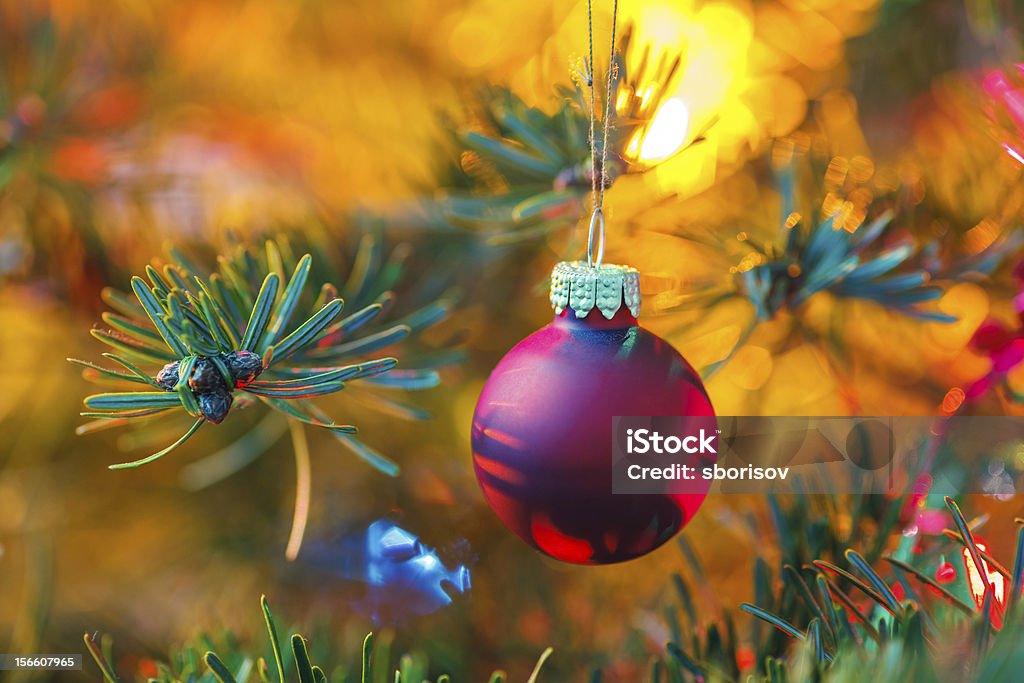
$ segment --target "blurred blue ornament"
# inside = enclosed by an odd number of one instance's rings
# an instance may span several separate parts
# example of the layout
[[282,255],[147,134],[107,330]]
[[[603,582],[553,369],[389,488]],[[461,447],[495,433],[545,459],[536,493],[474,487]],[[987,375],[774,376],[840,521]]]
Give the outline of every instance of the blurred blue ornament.
[[424,545],[417,536],[387,520],[376,520],[363,531],[346,535],[336,542],[312,544],[302,555],[308,563],[342,578],[365,584],[366,594],[352,605],[356,610],[367,615],[377,623],[402,623],[410,617],[431,614],[451,604],[455,595],[466,594],[470,588],[470,572],[466,565],[460,564],[451,569],[445,566],[435,550]]

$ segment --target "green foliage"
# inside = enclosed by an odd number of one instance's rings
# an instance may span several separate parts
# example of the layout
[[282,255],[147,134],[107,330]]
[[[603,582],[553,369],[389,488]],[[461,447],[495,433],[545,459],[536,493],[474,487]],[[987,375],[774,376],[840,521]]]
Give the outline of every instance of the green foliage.
[[[220,258],[217,271],[205,278],[181,253],[163,268],[147,267],[146,276],[132,279],[133,299],[120,291],[106,290],[104,299],[114,310],[102,316],[109,329],[94,329],[92,335],[113,349],[102,355],[120,367],[108,368],[86,361],[69,359],[86,369],[85,376],[92,381],[140,384],[145,390],[96,394],[85,398],[86,416],[95,420],[79,430],[84,432],[183,411],[194,420],[188,431],[172,445],[148,457],[112,467],[133,467],[155,460],[182,444],[205,423],[219,420],[205,411],[195,381],[197,364],[210,360],[223,378],[235,406],[242,408],[261,403],[290,419],[331,431],[344,445],[382,471],[395,475],[398,467],[353,436],[357,428],[328,419],[310,399],[340,391],[356,382],[378,390],[418,390],[436,385],[439,380],[436,369],[429,367],[393,370],[399,361],[392,357],[373,357],[380,351],[445,318],[450,307],[443,301],[433,302],[399,320],[376,324],[394,301],[390,291],[378,291],[374,300],[343,316],[345,303],[332,283],[309,287],[312,259],[308,254],[296,259],[270,240],[262,254],[239,246],[230,256]],[[373,280],[393,275],[379,272],[379,250],[372,239],[365,241],[346,287],[359,300],[378,288]],[[256,354],[263,367],[258,377],[238,379],[229,369],[230,358],[242,351]],[[169,373],[177,372],[177,384],[163,384],[142,368],[165,363]]]
[[[831,496],[794,495],[783,498],[772,496],[767,497],[773,533],[767,535],[751,517],[745,529],[753,548],[773,548],[779,556],[770,560],[759,554],[754,560],[753,596],[760,612],[772,629],[755,620],[747,632],[740,632],[729,606],[722,606],[707,589],[694,590],[694,586],[708,586],[709,580],[694,548],[681,535],[677,541],[689,569],[690,581],[680,573],[673,574],[672,582],[677,604],[664,610],[671,637],[666,647],[666,656],[658,660],[651,681],[659,681],[663,671],[671,683],[696,679],[727,681],[742,679],[742,661],[781,661],[790,649],[791,639],[823,641],[836,626],[819,606],[834,604],[830,585],[822,578],[804,578],[803,569],[819,558],[841,558],[842,548],[853,545],[863,548],[868,557],[877,558],[896,527],[904,498],[888,499],[881,496],[849,496],[847,512],[843,512],[844,499]],[[835,594],[835,602],[848,598],[844,592]],[[801,630],[792,624],[806,622],[810,625]],[[768,537],[777,539],[777,544],[767,542]],[[712,621],[707,615],[721,615]],[[825,659],[835,656],[829,651]]]
[[761,221],[741,226],[727,237],[720,229],[688,229],[683,238],[709,250],[709,259],[731,259],[711,281],[698,282],[662,312],[678,315],[682,324],[706,317],[709,309],[740,299],[749,302],[755,314],[727,356],[700,371],[705,378],[722,368],[763,322],[791,315],[795,341],[820,342],[840,361],[845,361],[844,313],[842,306],[832,306],[827,330],[815,329],[804,322],[805,305],[815,295],[826,294],[838,300],[870,301],[890,312],[932,322],[954,322],[956,318],[933,307],[950,283],[985,279],[1020,252],[1024,239],[1021,229],[1008,230],[977,254],[940,253],[934,239],[918,239],[900,225],[902,215],[897,201],[886,197],[862,207],[859,221],[846,194],[855,194],[849,188],[824,186],[807,197],[797,194],[797,174],[803,165],[791,162],[773,171],[781,201],[780,212],[767,223]]
[[[736,296],[747,299],[754,307],[760,320],[772,319],[782,310],[794,311],[822,291],[839,298],[872,301],[889,310],[925,320],[951,322],[956,318],[926,307],[944,293],[939,282],[972,279],[989,275],[1021,246],[1020,234],[1014,233],[998,240],[980,253],[943,264],[929,245],[916,243],[910,236],[896,233],[897,215],[892,208],[867,207],[867,219],[851,228],[845,224],[848,218],[840,201],[815,201],[806,216],[799,211],[794,168],[791,164],[777,172],[782,211],[768,231],[741,230],[734,241],[712,236],[707,244],[726,253],[739,253],[742,257],[732,269],[731,282],[685,304],[689,306]],[[758,234],[770,235],[763,242],[757,238]],[[690,236],[701,242],[704,237]]]
[[[486,235],[493,243],[512,243],[544,236],[549,232],[575,223],[582,214],[593,183],[593,165],[589,138],[590,122],[589,65],[584,64],[577,72],[574,87],[562,85],[557,88],[558,105],[551,114],[530,106],[507,87],[491,86],[481,91],[472,125],[456,130],[453,146],[461,151],[454,163],[440,174],[440,185],[447,187],[440,199],[427,202],[425,220],[433,226],[470,230]],[[610,187],[621,175],[646,171],[644,166],[630,159],[626,152],[629,142],[651,121],[680,68],[680,57],[653,59],[649,46],[637,57],[635,70],[627,70],[625,57],[631,41],[632,29],[626,28],[615,61],[616,76],[609,94],[615,114],[608,136],[608,163],[603,173],[605,186]],[[597,134],[598,157],[603,139]]]
[[953,323],[954,317],[921,306],[939,298],[943,290],[932,281],[990,274],[1020,244],[1019,239],[1002,239],[982,252],[956,264],[951,268],[937,267],[927,260],[928,249],[900,239],[894,245],[889,237],[895,216],[891,210],[885,210],[851,231],[842,224],[843,215],[839,210],[828,213],[819,205],[806,221],[796,211],[796,195],[793,168],[789,167],[780,173],[780,189],[783,199],[778,238],[764,244],[750,243],[758,257],[751,268],[739,268],[736,277],[738,290],[751,301],[761,319],[771,318],[783,307],[797,308],[818,292],[828,291],[837,297],[872,301],[890,310],[926,320]]
[[340,290],[328,280],[311,287],[314,265],[310,253],[296,258],[287,239],[269,240],[261,253],[239,244],[218,259],[217,271],[204,277],[187,256],[175,251],[169,264],[147,267],[146,278],[132,278],[133,297],[109,288],[103,298],[113,310],[102,315],[108,329],[94,328],[92,335],[113,349],[102,356],[117,365],[113,368],[73,358],[88,380],[120,387],[130,383],[143,390],[100,393],[86,397],[84,416],[94,419],[77,430],[82,434],[113,427],[171,416],[186,417],[191,423],[171,444],[143,458],[110,466],[114,469],[131,468],[153,462],[182,445],[207,423],[220,424],[232,410],[262,405],[272,410],[229,446],[189,465],[181,477],[189,489],[201,489],[247,466],[289,430],[296,463],[295,514],[285,556],[294,559],[300,549],[308,516],[311,485],[310,458],[304,425],[322,428],[358,457],[385,474],[397,476],[400,466],[359,439],[355,425],[336,423],[312,399],[346,391],[359,399],[359,405],[409,419],[425,419],[427,413],[390,396],[397,391],[414,391],[434,387],[440,380],[437,368],[458,359],[458,354],[423,352],[413,355],[413,366],[396,369],[398,358],[377,356],[446,318],[451,306],[444,298],[431,298],[424,304],[393,316],[396,287],[408,250],[400,247],[386,255],[379,240],[367,234],[361,243]]
[[[1006,616],[997,630],[1004,609],[994,601],[994,586],[990,584],[981,609],[974,608],[909,564],[889,554],[883,558],[896,575],[889,581],[858,552],[851,549],[844,552],[849,571],[822,559],[796,567],[786,563],[780,593],[755,585],[756,604],[743,603],[741,609],[771,627],[768,641],[758,639],[756,628],[751,643],[758,672],[747,677],[747,681],[818,681],[839,682],[871,680],[884,683],[912,680],[940,683],[947,681],[1009,681],[1024,661],[1019,644],[1024,628],[1024,610],[1020,608],[1019,586],[1010,586]],[[730,617],[724,618],[727,637],[723,642],[717,623],[709,626],[703,639],[694,634],[690,648],[679,632],[679,619],[669,612],[675,635],[667,647],[669,657],[658,667],[669,670],[669,681],[704,680],[741,680],[737,659],[736,634]],[[978,567],[992,567],[1009,580],[1011,575],[977,546],[968,523],[954,501],[945,499],[957,529],[946,534],[962,543]],[[676,584],[693,623],[692,599],[680,578]],[[1018,545],[1014,576],[1021,571],[1020,558],[1024,556],[1024,532]],[[890,586],[900,582],[908,597],[900,601]],[[774,635],[785,639],[781,648],[765,647]],[[769,586],[772,582],[757,578],[756,583]]]
[[141,86],[136,86],[152,63],[154,44],[113,15],[103,28],[88,25],[75,15],[50,6],[54,3],[19,3],[6,5],[0,13],[0,213],[5,217],[0,225],[0,249],[5,255],[0,264],[0,277],[40,279],[59,286],[62,294],[73,301],[91,298],[97,283],[117,273],[116,258],[101,228],[97,198],[106,190],[127,190],[126,194],[140,190],[141,174],[115,174],[113,151],[135,127],[148,107]]
[[[272,658],[273,671],[264,657],[245,652],[231,636],[226,637],[225,648],[215,652],[216,645],[205,635],[170,655],[167,662],[154,663],[158,676],[147,678],[152,683],[244,683],[249,680],[264,683],[286,683],[293,680],[302,683],[373,683],[380,681],[399,683],[450,683],[450,676],[443,674],[435,677],[430,673],[429,664],[423,656],[415,653],[402,655],[396,664],[390,661],[386,648],[375,648],[375,635],[369,632],[363,642],[359,664],[354,667],[342,666],[327,668],[312,663],[307,638],[295,632],[288,639],[289,648],[282,649],[274,619],[265,596],[260,601]],[[114,664],[110,639],[84,634],[85,644],[106,683],[120,683]],[[527,683],[537,683],[544,664],[553,651],[548,647],[540,657]],[[490,677],[490,681],[503,681],[506,677],[503,672],[496,671]]]
[[[779,580],[772,580],[765,560],[758,560],[754,591],[759,605],[744,603],[740,609],[756,617],[748,636],[740,636],[729,612],[697,603],[708,598],[706,590],[694,595],[679,574],[674,578],[682,612],[667,611],[672,636],[663,655],[652,662],[646,682],[655,683],[683,683],[689,681],[740,681],[771,683],[809,681],[840,682],[870,680],[881,682],[1011,681],[1024,660],[1019,644],[1024,632],[1024,613],[1015,583],[1011,588],[1005,618],[998,630],[993,624],[994,602],[988,598],[980,609],[972,607],[910,565],[888,554],[883,558],[897,575],[888,580],[856,550],[844,553],[849,570],[822,559],[800,564],[798,569],[787,562],[813,549],[825,549],[843,540],[871,541],[871,534],[834,527],[821,528],[805,546],[796,526],[787,526],[780,548],[784,567]],[[424,656],[413,653],[388,661],[387,648],[376,648],[373,633],[366,636],[358,666],[327,668],[314,665],[308,640],[293,633],[284,648],[266,599],[261,602],[272,662],[245,652],[230,638],[219,649],[206,636],[172,654],[167,662],[156,664],[159,683],[223,683],[248,680],[271,681],[448,681],[448,677],[432,674]],[[968,521],[953,501],[946,499],[957,530],[950,532],[975,559],[1011,576],[977,547]],[[106,681],[118,682],[109,640],[86,636],[86,644]],[[797,506],[786,508],[776,506],[777,520],[791,525],[815,513]],[[680,541],[680,547],[699,583],[708,581],[690,546]],[[1024,553],[1024,530],[1012,576],[1019,583]],[[536,682],[551,651],[550,647],[541,656],[528,681]],[[889,507],[865,514],[879,513],[862,528],[884,524]],[[896,580],[906,587],[907,597],[900,600],[890,587]],[[489,680],[502,682],[508,676],[496,670]],[[723,613],[717,622],[706,623],[706,614]],[[602,680],[598,670],[591,680]]]
[[[866,546],[869,556],[883,551],[874,536],[889,537],[896,524],[890,510],[901,507],[903,500],[863,504],[861,524],[809,523],[820,518],[820,512],[809,508],[803,495],[790,505],[773,502],[773,516],[779,525],[781,574],[774,580],[765,559],[757,559],[754,593],[757,604],[745,603],[740,608],[755,617],[748,634],[740,635],[728,609],[701,603],[712,599],[706,590],[694,594],[680,574],[674,577],[680,607],[666,611],[672,635],[663,655],[652,660],[645,682],[662,683],[745,681],[749,683],[848,682],[870,680],[881,683],[1015,680],[1024,656],[1019,644],[1024,632],[1024,612],[1019,595],[1024,553],[1024,519],[1012,574],[977,546],[971,526],[952,499],[945,499],[956,528],[947,533],[978,562],[984,562],[1012,582],[1001,627],[994,626],[995,604],[989,597],[979,609],[964,602],[954,593],[965,586],[941,587],[916,568],[890,554],[881,558],[895,574],[889,579],[857,550],[843,552],[848,570],[822,558],[790,565],[813,550],[826,551],[844,541]],[[230,681],[363,681],[447,682],[450,678],[432,673],[423,655],[407,653],[391,663],[387,645],[377,647],[374,634],[367,634],[357,666],[322,668],[312,662],[325,656],[320,647],[311,655],[310,640],[293,633],[284,648],[265,597],[261,603],[270,644],[268,661],[242,650],[230,636],[218,647],[204,635],[156,665],[158,683],[226,683]],[[106,682],[118,682],[110,640],[86,636],[85,642]],[[691,547],[682,539],[679,544],[695,580],[703,586],[708,580]],[[536,683],[552,650],[546,649],[528,680]],[[898,582],[905,587],[907,598],[898,598],[891,588]],[[489,680],[494,683],[508,679],[504,672],[494,671]],[[590,680],[601,681],[601,671],[594,671]]]

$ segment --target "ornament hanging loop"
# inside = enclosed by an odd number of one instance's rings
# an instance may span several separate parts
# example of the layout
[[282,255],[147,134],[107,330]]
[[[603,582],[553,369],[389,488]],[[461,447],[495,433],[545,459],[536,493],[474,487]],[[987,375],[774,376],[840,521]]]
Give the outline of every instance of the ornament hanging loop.
[[[599,207],[594,210],[591,218],[589,227],[587,249],[587,262],[589,267],[596,268],[600,267],[603,261],[605,249],[605,223],[603,210]],[[595,236],[597,243],[597,251],[596,258],[594,254],[595,242]]]
[[[608,136],[612,114],[612,92],[616,76],[615,39],[618,8],[618,0],[613,0],[611,42],[609,53],[608,80],[605,95],[605,112],[602,121],[603,134],[600,158],[598,160],[598,142],[595,133],[597,115],[596,110],[596,97],[593,77],[594,53],[593,45],[594,41],[592,0],[588,0],[587,5],[589,56],[589,74],[588,83],[590,91],[590,130],[589,139],[591,155],[592,204],[593,210],[589,226],[587,252],[587,263],[589,268],[600,268],[603,261],[606,240],[604,215],[602,209],[607,180],[606,172],[607,162]],[[594,254],[595,244],[595,231],[598,244],[596,258]]]

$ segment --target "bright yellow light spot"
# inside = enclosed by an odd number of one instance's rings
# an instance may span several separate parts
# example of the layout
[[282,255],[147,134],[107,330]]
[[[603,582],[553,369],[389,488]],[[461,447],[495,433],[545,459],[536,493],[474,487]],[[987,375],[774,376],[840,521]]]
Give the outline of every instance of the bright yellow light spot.
[[633,135],[626,148],[625,154],[628,158],[635,159],[639,157],[639,151],[642,134]]
[[624,109],[629,102],[632,93],[630,88],[626,84],[622,84],[619,88],[616,101],[616,111],[620,111]]
[[660,106],[646,130],[641,132],[642,139],[639,145],[638,159],[644,162],[657,162],[668,158],[680,149],[687,138],[689,126],[689,112],[685,103],[680,98],[669,98]]
[[642,88],[638,94],[640,103],[639,107],[641,111],[647,106],[654,92],[654,84],[650,84]]

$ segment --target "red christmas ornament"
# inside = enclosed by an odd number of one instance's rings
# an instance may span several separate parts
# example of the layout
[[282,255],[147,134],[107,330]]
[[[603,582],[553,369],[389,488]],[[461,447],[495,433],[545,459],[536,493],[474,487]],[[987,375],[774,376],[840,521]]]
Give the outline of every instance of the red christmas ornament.
[[612,416],[714,416],[712,406],[698,374],[668,342],[638,326],[639,275],[634,268],[607,264],[592,266],[584,262],[559,263],[552,273],[551,298],[556,314],[553,322],[524,339],[501,360],[489,378],[478,401],[471,430],[475,472],[486,499],[503,523],[530,545],[555,559],[582,564],[605,564],[630,560],[654,550],[675,535],[693,516],[705,498],[707,485],[693,493],[612,494]]

